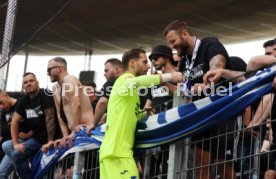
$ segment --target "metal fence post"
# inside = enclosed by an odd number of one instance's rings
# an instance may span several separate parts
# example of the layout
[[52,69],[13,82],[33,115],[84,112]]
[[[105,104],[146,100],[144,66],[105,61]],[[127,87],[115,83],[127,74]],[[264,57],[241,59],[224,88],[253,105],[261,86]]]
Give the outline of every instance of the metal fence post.
[[175,172],[176,161],[175,163],[176,155],[176,146],[175,144],[171,144],[169,149],[169,153],[168,168],[168,172],[167,179],[171,179],[176,178],[175,175],[176,175]]
[[261,136],[258,135],[258,136],[255,141],[254,147],[255,151],[254,149],[254,156],[255,154],[253,161],[254,161],[253,166],[253,172],[252,176],[253,174],[252,178],[255,179],[259,178],[260,170],[260,152],[261,140]]
[[84,178],[82,176],[84,168],[84,161],[85,163],[84,153],[82,152],[76,152],[75,154],[74,163],[73,178],[74,179],[80,179]]
[[150,174],[150,170],[151,170],[150,166],[151,162],[151,152],[150,154],[151,149],[146,149],[146,154],[144,164],[143,176],[146,178],[149,178]]
[[[179,175],[177,171],[179,171],[181,166],[181,159],[183,159],[184,157],[183,165],[187,167],[188,160],[188,150],[189,150],[187,146],[186,145],[182,156],[182,151],[181,151],[183,143],[184,142],[179,142],[177,143],[171,144],[169,150],[168,170],[168,172],[167,179],[174,179],[179,178],[180,175]],[[177,92],[177,91],[174,92],[173,103],[173,107],[180,106],[178,105],[184,104],[188,102],[187,98],[183,96],[179,96]]]

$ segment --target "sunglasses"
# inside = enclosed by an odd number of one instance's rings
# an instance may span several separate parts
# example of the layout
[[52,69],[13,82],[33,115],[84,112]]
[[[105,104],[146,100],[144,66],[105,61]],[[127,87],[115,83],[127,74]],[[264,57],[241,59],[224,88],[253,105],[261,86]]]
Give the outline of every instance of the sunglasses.
[[54,66],[52,67],[47,68],[47,73],[50,73],[52,69],[57,68],[62,66]]

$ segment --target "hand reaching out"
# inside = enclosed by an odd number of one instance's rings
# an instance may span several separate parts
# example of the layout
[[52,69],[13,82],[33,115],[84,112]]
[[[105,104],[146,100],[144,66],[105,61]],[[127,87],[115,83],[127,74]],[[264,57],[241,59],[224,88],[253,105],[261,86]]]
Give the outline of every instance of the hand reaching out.
[[49,150],[49,148],[55,144],[55,141],[49,141],[48,143],[43,145],[41,149],[42,152],[45,153]]
[[25,147],[24,143],[18,143],[20,144],[15,144],[14,147],[14,149],[20,151],[18,152],[24,153],[25,151]]
[[211,82],[217,83],[222,77],[223,73],[223,69],[215,69],[217,70],[212,70],[207,72],[204,76],[203,79],[203,83],[205,84],[209,84]]

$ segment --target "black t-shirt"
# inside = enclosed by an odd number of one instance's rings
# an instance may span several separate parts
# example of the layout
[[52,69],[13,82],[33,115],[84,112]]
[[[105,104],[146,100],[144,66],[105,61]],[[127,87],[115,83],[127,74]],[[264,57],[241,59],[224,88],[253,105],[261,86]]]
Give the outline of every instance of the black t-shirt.
[[[1,161],[5,154],[2,149],[2,143],[8,140],[10,140],[12,139],[11,134],[11,123],[14,110],[15,112],[15,107],[17,103],[18,102],[16,102],[9,111],[1,111],[1,117],[0,115],[1,123],[1,135],[2,139],[0,143],[0,161]],[[25,132],[25,133],[29,132],[29,129],[27,124],[25,120],[24,119],[20,121],[19,126],[19,132]]]
[[[16,102],[9,111],[3,111],[1,115],[1,130],[2,142],[6,141],[11,139],[11,122],[13,114],[14,110],[15,112],[15,107],[17,104],[17,102]],[[25,120],[24,119],[20,121],[19,126],[19,132],[24,132],[26,133],[30,131],[30,130]]]
[[228,68],[234,71],[239,71],[246,72],[246,69],[247,65],[244,60],[239,57],[235,56],[230,56],[229,58],[230,68]]
[[[209,70],[209,63],[211,59],[215,56],[219,54],[222,54],[226,59],[226,69],[229,69],[229,57],[227,52],[224,46],[219,42],[217,38],[209,37],[211,38],[206,38],[202,39],[198,51],[193,67],[191,70],[190,81],[192,86],[196,83],[202,83],[204,74]],[[179,69],[180,72],[184,72],[185,73],[187,71],[185,61],[186,60],[185,55],[180,62]],[[190,59],[191,61],[191,57],[187,57]]]
[[151,101],[152,99],[152,105],[155,110],[155,112],[156,114],[162,112],[163,112],[167,110],[172,108],[173,104],[173,97],[169,95],[169,91],[166,87],[162,86],[155,86],[151,88],[149,97],[148,97]]
[[44,144],[48,142],[47,131],[46,124],[45,115],[44,111],[48,108],[50,107],[54,107],[54,103],[52,95],[46,94],[44,89],[40,89],[37,95],[34,99],[29,98],[29,96],[25,95],[22,99],[18,100],[18,104],[15,109],[16,112],[24,118],[25,118],[30,129],[33,130],[33,138],[37,140],[40,144]]
[[150,97],[148,97],[151,93],[150,94],[151,89],[149,88],[139,88],[138,90],[140,101],[140,109],[144,109],[146,103],[148,98]]
[[11,134],[10,129],[11,125],[12,115],[14,111],[15,105],[8,111],[2,111],[1,120],[1,131],[2,141],[10,140],[11,138]]
[[[196,83],[203,83],[203,77],[209,69],[209,63],[212,58],[217,55],[220,54],[224,56],[226,60],[226,63],[225,68],[228,69],[230,68],[229,59],[228,53],[227,52],[224,46],[219,42],[217,38],[209,37],[211,38],[206,38],[202,39],[197,54],[194,64],[191,70],[189,78],[190,84],[192,86]],[[179,69],[179,71],[184,73],[185,75],[187,72],[186,65],[185,61],[187,60],[185,56],[184,56],[180,62]],[[193,96],[193,101],[201,99],[205,97],[205,96],[201,94],[197,96]],[[191,56],[187,58],[191,61]]]
[[93,113],[95,113],[96,106],[99,99],[98,97],[95,101],[91,102],[91,105],[93,109]]
[[107,81],[103,86],[101,90],[101,97],[107,97],[105,98],[109,99],[110,94],[114,84],[117,78],[116,76],[116,78],[112,78]]

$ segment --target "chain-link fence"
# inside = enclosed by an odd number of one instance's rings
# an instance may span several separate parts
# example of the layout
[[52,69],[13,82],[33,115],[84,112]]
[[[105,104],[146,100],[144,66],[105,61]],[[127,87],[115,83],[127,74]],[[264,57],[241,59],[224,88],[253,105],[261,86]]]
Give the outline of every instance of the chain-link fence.
[[0,67],[6,64],[10,58],[14,55],[28,43],[39,31],[52,21],[55,17],[61,13],[64,9],[72,0],[57,0],[53,1],[43,0],[1,0],[0,3],[0,54],[1,55],[0,62]]

